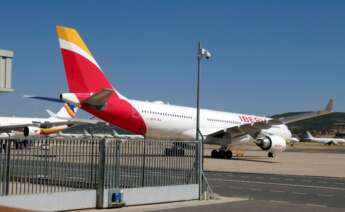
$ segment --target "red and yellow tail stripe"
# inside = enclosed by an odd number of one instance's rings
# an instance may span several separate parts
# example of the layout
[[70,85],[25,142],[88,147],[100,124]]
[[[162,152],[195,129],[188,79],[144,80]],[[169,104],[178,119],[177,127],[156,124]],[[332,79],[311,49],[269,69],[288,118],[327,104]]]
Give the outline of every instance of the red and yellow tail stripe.
[[82,39],[79,35],[79,34],[75,29],[61,26],[57,26],[57,33],[61,49],[65,49],[73,52],[78,54],[82,56],[91,62],[95,65],[101,70],[101,69],[88,48]]

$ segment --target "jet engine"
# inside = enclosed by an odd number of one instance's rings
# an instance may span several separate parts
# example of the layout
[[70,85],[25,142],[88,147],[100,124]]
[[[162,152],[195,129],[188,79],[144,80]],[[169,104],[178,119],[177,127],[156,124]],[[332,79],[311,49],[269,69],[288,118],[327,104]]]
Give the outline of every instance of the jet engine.
[[281,152],[285,150],[286,148],[286,143],[285,139],[280,136],[274,135],[264,135],[263,137],[259,137],[255,142],[257,146],[259,146],[262,150],[267,151],[271,152],[269,153]]
[[40,135],[40,131],[41,131],[39,127],[27,126],[25,128],[24,126],[23,133],[25,137],[31,136]]

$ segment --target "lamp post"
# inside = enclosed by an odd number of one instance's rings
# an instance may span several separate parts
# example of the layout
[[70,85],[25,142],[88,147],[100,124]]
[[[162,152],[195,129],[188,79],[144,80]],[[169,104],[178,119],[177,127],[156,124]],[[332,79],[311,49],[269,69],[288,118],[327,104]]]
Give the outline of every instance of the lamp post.
[[201,54],[201,44],[199,41],[198,45],[197,60],[197,106],[196,123],[196,141],[199,141],[199,132],[200,122],[199,118],[200,112],[200,93],[200,70]]
[[[203,189],[203,180],[202,182],[203,176],[203,160],[204,144],[202,135],[200,131],[200,97],[200,64],[202,59],[210,59],[211,57],[211,53],[205,49],[201,47],[201,43],[199,41],[198,45],[197,56],[197,104],[196,125],[196,141],[200,142],[199,145],[199,159],[198,157],[199,163],[199,199],[202,199]],[[199,135],[201,135],[201,140],[199,139]]]
[[200,66],[201,60],[205,58],[207,60],[211,58],[211,53],[207,50],[201,47],[201,43],[199,41],[198,45],[197,60],[197,106],[196,125],[196,141],[199,141],[199,135],[201,135],[200,128]]

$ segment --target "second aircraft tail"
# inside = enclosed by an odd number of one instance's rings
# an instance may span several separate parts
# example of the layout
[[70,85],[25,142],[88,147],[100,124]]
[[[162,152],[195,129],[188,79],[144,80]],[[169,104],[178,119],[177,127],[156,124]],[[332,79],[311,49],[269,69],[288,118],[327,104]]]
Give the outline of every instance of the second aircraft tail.
[[308,130],[306,133],[308,139],[313,139],[314,138],[310,132]]

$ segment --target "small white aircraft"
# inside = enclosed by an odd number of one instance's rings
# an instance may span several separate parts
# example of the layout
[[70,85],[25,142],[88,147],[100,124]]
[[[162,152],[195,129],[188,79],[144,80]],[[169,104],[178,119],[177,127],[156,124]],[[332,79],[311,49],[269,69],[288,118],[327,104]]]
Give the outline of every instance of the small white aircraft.
[[0,129],[1,137],[26,136],[24,137],[33,136],[46,136],[55,133],[59,132],[71,126],[78,124],[93,123],[96,122],[92,120],[88,120],[80,119],[75,118],[78,109],[71,104],[65,103],[64,102],[63,106],[56,114],[47,109],[47,111],[50,116],[49,118],[23,117],[0,117]]
[[341,138],[317,138],[313,136],[312,135],[308,130],[307,133],[306,131],[307,136],[304,140],[308,141],[315,142],[327,145],[332,145],[332,144],[336,145],[341,144],[345,144],[345,139]]

